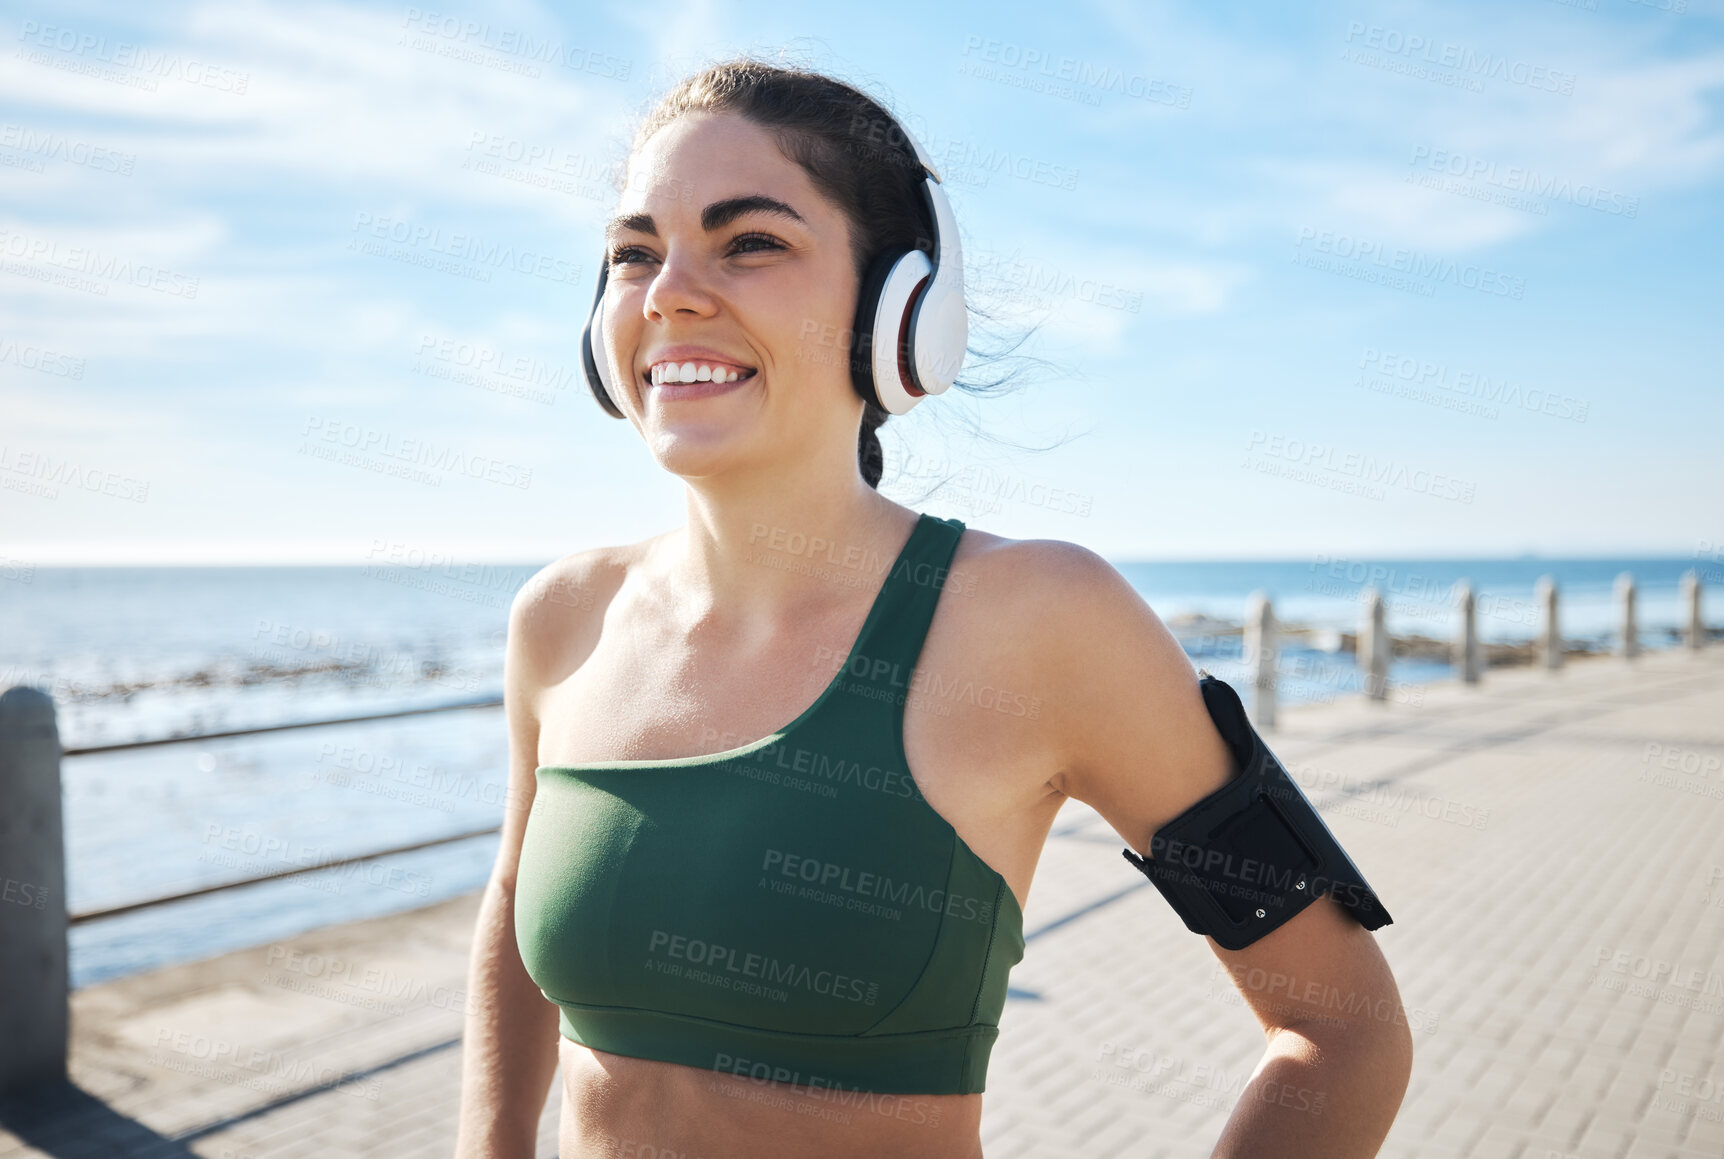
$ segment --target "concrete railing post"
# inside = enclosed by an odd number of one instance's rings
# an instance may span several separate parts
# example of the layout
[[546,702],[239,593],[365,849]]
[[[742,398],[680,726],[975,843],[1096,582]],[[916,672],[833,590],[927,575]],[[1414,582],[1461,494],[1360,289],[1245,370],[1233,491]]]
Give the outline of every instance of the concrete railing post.
[[52,697],[36,688],[14,687],[0,694],[0,1094],[65,1080],[69,1023],[68,921],[60,769],[61,752]]
[[1618,602],[1619,626],[1617,654],[1625,658],[1631,659],[1641,654],[1636,611],[1637,588],[1632,573],[1624,571],[1615,580],[1615,594]]
[[1685,642],[1688,649],[1699,650],[1705,642],[1705,629],[1702,614],[1702,586],[1698,571],[1690,569],[1682,578],[1682,601],[1686,609]]
[[1276,682],[1278,655],[1278,634],[1272,603],[1264,592],[1258,591],[1250,597],[1244,628],[1244,661],[1251,666],[1254,695],[1252,707],[1253,722],[1260,729],[1273,729],[1276,721],[1277,693]]
[[1459,612],[1459,629],[1453,645],[1452,663],[1459,669],[1462,680],[1468,684],[1479,684],[1481,674],[1479,642],[1477,632],[1476,609],[1476,597],[1469,582],[1463,581],[1457,585],[1455,597]]
[[1539,639],[1539,652],[1543,666],[1549,670],[1560,669],[1563,663],[1562,640],[1559,621],[1558,590],[1554,576],[1544,575],[1536,583],[1536,597],[1542,610],[1542,621]]
[[1359,665],[1364,672],[1364,681],[1368,698],[1375,700],[1386,700],[1390,653],[1390,644],[1385,625],[1385,604],[1381,592],[1373,586],[1362,591],[1363,614],[1357,639],[1356,651]]

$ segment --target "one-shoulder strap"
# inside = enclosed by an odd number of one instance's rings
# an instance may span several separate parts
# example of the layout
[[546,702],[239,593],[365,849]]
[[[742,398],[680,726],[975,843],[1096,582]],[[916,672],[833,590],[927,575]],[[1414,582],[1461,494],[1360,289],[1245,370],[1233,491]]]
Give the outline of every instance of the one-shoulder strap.
[[886,578],[872,615],[862,632],[842,678],[852,690],[863,687],[896,692],[900,706],[919,657],[938,600],[950,578],[950,565],[965,526],[960,520],[935,517],[924,513]]

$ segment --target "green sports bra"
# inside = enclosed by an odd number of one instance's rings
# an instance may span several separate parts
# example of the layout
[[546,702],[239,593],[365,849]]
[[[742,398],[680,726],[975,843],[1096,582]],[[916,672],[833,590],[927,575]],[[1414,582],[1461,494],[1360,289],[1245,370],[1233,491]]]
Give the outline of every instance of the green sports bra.
[[905,703],[924,696],[910,681],[964,524],[922,514],[889,573],[847,658],[821,696],[793,722],[746,746],[699,757],[540,767],[520,855],[513,916],[520,958],[533,981],[558,1008],[561,1034],[595,1050],[799,1084],[891,1093],[981,1093],[1012,966],[1024,957],[1022,913],[1009,886],[923,797],[909,771],[901,737]]

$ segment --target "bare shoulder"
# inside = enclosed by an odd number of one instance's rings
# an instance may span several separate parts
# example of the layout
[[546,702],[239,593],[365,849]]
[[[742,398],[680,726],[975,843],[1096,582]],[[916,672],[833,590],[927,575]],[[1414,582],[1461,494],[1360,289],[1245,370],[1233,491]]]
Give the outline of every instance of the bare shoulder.
[[958,598],[941,598],[931,633],[947,632],[964,654],[991,666],[1009,664],[1021,677],[1037,673],[1047,645],[1059,633],[1065,610],[1062,605],[1074,589],[1094,585],[1097,568],[1109,568],[1103,559],[1079,545],[1057,540],[1018,540],[967,526],[950,563],[943,590]]
[[1078,544],[1055,539],[1014,539],[967,526],[950,565],[952,582],[965,596],[977,596],[976,607],[989,616],[1021,609],[1037,611],[1037,623],[1021,625],[1032,630],[1056,610],[1057,601],[1075,585],[1083,588],[1106,584],[1108,574],[1125,583],[1112,566],[1098,554]]
[[506,661],[512,672],[510,683],[517,688],[537,690],[560,682],[589,655],[597,641],[606,610],[629,573],[659,536],[628,545],[596,547],[570,553],[550,562],[526,580],[514,596],[509,613]]
[[1015,540],[978,532],[973,547],[959,552],[952,569],[974,584],[978,615],[1009,625],[1043,702],[1050,750],[1057,755],[1057,771],[1049,782],[1060,791],[1094,806],[1129,844],[1143,851],[1155,830],[1231,777],[1231,758],[1202,701],[1193,664],[1157,614],[1120,571],[1098,553],[1079,544],[1053,539]]
[[1012,624],[1024,647],[1046,661],[1056,659],[1054,653],[1072,644],[1071,634],[1075,629],[1086,635],[1117,627],[1121,617],[1159,625],[1160,621],[1120,572],[1100,554],[1079,544],[1055,539],[1012,539],[968,527],[952,563],[952,574],[966,593],[978,596],[978,608],[985,616],[1020,615]]
[[1107,605],[1116,608],[1137,595],[1120,574],[1099,554],[1078,544],[1055,539],[1014,539],[967,527],[951,563],[948,588],[967,598],[949,601],[958,619],[970,620],[974,631],[989,625],[1011,636],[1014,651],[1038,670],[1048,663],[1059,663],[1070,648],[1072,631],[1108,621]]

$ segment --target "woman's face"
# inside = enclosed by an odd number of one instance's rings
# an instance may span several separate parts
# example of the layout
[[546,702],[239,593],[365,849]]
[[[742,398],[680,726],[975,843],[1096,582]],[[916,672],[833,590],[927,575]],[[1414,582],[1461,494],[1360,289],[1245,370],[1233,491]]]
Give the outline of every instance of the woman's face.
[[[659,464],[684,477],[777,469],[811,455],[854,466],[856,431],[862,404],[849,382],[848,341],[859,289],[845,213],[818,193],[801,167],[783,156],[770,133],[737,114],[685,113],[653,135],[630,161],[627,188],[607,232],[608,281],[602,343],[611,366],[617,404],[642,434]],[[664,364],[689,365],[712,367],[735,382],[662,382]]]

